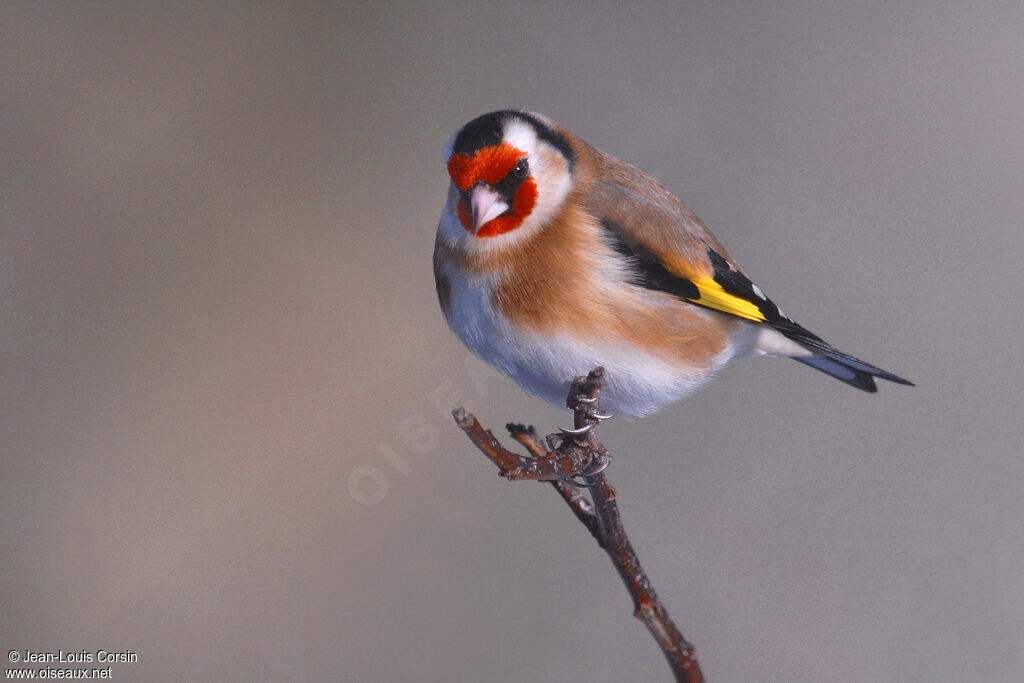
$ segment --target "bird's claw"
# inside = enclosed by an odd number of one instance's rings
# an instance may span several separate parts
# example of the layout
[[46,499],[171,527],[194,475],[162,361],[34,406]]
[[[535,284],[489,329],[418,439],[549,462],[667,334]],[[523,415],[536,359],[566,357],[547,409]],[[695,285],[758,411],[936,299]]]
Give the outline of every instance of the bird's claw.
[[591,461],[586,468],[562,481],[572,486],[580,488],[588,488],[594,486],[596,482],[592,481],[592,478],[604,471],[611,463],[612,459],[610,455],[595,456]]
[[596,426],[597,422],[590,422],[578,428],[572,429],[563,428],[559,431],[564,435],[572,437],[580,436],[591,432]]

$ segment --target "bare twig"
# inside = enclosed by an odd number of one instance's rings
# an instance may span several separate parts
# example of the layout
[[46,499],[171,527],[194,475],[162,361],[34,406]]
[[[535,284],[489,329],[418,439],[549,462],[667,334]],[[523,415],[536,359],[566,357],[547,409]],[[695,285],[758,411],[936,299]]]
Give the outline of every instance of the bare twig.
[[485,430],[472,414],[467,413],[462,407],[452,413],[457,424],[488,458],[498,466],[501,475],[511,480],[527,480],[554,481],[573,476],[579,467],[569,455],[559,455],[553,454],[549,457],[540,458],[520,456],[504,448],[490,430]]
[[[528,450],[532,457],[520,456],[504,448],[489,430],[485,430],[473,416],[460,407],[453,414],[457,424],[480,450],[497,465],[501,474],[511,480],[549,481],[610,557],[634,601],[634,616],[644,623],[665,654],[676,680],[687,683],[699,683],[704,680],[692,645],[686,641],[659,600],[630,543],[622,524],[614,490],[603,472],[612,459],[605,448],[594,438],[594,430],[603,416],[598,411],[599,395],[604,382],[604,370],[597,368],[587,376],[574,379],[566,404],[574,412],[574,429],[551,435],[542,442],[532,427],[511,423],[506,426],[511,436]],[[582,494],[583,488],[590,491],[591,500]]]

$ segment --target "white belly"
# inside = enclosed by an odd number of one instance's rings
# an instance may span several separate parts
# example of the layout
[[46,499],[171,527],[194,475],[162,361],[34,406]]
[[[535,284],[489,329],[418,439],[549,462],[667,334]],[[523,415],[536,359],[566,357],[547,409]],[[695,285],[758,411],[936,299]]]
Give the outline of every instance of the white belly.
[[537,335],[529,331],[515,329],[494,307],[491,300],[491,283],[488,278],[476,276],[470,277],[447,268],[450,285],[451,314],[448,323],[464,344],[488,362],[512,378],[525,389],[563,407],[572,379],[602,365],[606,369],[607,384],[601,398],[602,409],[617,414],[645,415],[655,411],[700,387],[733,356],[735,347],[731,345],[708,367],[684,367],[666,362],[638,348],[610,340],[575,339],[568,335]]

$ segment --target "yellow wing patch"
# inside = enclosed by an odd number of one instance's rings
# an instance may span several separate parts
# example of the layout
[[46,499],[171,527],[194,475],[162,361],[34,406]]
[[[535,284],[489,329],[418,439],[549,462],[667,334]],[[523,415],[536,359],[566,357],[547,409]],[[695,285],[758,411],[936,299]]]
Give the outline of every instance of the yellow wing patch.
[[691,299],[697,304],[756,322],[761,322],[767,319],[754,303],[725,291],[720,284],[710,277],[703,277],[690,280],[698,289],[700,295],[699,299]]

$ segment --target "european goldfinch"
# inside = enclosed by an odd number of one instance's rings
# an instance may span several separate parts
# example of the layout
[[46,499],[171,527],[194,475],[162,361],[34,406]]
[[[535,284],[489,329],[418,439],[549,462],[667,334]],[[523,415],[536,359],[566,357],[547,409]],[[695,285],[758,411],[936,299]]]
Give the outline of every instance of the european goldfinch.
[[646,174],[588,144],[546,117],[530,112],[506,110],[485,114],[469,122],[451,138],[444,152],[450,183],[435,242],[434,269],[439,303],[450,327],[470,349],[527,389],[555,403],[563,403],[572,378],[600,365],[606,368],[602,407],[615,413],[646,415],[702,386],[731,358],[762,355],[788,356],[865,391],[876,392],[875,377],[910,386],[906,380],[839,351],[785,315],[736,265],[725,249],[688,207]]

